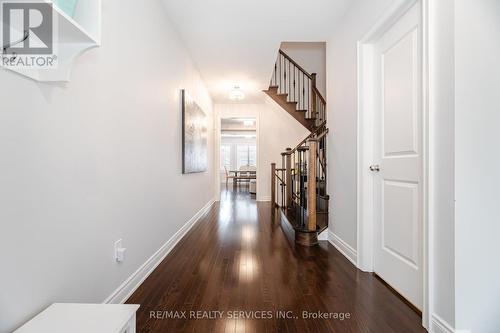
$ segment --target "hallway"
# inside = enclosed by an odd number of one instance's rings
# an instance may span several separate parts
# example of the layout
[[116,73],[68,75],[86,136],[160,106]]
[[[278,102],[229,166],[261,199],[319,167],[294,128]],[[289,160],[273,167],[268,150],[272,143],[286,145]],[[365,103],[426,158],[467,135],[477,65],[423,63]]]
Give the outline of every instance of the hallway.
[[[127,303],[141,304],[137,317],[138,332],[353,332],[426,332],[421,326],[421,318],[371,274],[360,272],[329,243],[325,242],[314,248],[303,248],[296,246],[287,226],[281,225],[279,219],[272,219],[270,202],[257,202],[243,189],[236,191],[224,191],[221,195],[221,201],[214,204],[210,211],[201,219],[129,299]],[[304,319],[304,311],[316,314],[320,311],[331,319]],[[235,311],[249,311],[244,314]]]

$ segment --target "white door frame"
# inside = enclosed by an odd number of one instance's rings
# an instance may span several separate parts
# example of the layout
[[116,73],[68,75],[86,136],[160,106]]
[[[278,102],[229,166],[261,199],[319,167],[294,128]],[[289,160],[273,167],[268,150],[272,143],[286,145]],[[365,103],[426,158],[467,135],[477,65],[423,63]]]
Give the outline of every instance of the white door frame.
[[[215,182],[215,195],[216,201],[220,201],[221,187],[222,181],[220,169],[220,163],[221,131],[221,122],[223,118],[254,118],[256,122],[256,144],[257,154],[256,158],[257,168],[259,169],[260,138],[260,114],[257,110],[259,108],[245,112],[241,110],[241,104],[220,104],[218,105],[214,105],[214,123],[215,149],[214,153],[215,165],[215,176],[214,174]],[[259,201],[259,186],[257,186],[256,200]],[[259,176],[260,170],[258,169],[257,172],[257,182]]]
[[430,236],[431,226],[429,216],[430,191],[429,176],[430,155],[429,116],[429,104],[428,99],[429,83],[428,18],[428,0],[398,0],[385,12],[383,16],[358,43],[358,60],[358,97],[357,184],[357,267],[364,271],[373,272],[374,238],[373,194],[374,190],[373,174],[368,170],[374,159],[373,150],[374,119],[373,114],[374,87],[373,80],[374,65],[373,60],[373,44],[400,18],[416,3],[421,2],[423,69],[422,83],[423,101],[423,237],[422,251],[423,293],[422,323],[425,328],[429,328],[429,318],[431,302],[430,297],[432,295],[430,286],[431,266]]

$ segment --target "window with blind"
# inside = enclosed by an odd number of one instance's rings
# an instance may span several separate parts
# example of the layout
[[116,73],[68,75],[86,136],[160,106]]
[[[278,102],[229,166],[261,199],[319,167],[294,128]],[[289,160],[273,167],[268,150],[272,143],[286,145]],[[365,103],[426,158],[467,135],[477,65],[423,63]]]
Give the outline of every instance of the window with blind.
[[252,166],[256,167],[256,146],[254,145],[238,144],[237,147],[237,168],[239,169],[243,166]]
[[231,169],[231,146],[229,145],[221,145],[220,154],[220,169],[224,171],[225,167],[229,170]]

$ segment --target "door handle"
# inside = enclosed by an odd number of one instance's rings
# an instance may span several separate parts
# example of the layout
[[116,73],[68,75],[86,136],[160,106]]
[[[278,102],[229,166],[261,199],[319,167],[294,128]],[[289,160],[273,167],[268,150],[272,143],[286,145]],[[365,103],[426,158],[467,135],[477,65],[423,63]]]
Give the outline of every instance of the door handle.
[[372,165],[369,167],[370,171],[375,172],[379,172],[380,170],[380,166],[378,165]]

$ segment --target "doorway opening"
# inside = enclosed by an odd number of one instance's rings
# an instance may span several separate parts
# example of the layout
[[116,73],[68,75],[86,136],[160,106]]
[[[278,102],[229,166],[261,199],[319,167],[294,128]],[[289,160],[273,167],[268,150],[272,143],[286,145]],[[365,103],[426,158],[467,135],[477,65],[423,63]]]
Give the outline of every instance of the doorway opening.
[[230,187],[235,191],[247,191],[254,199],[257,194],[257,159],[258,155],[257,148],[257,119],[249,117],[242,118],[236,117],[221,118],[220,149],[220,171],[221,189],[225,190]]

